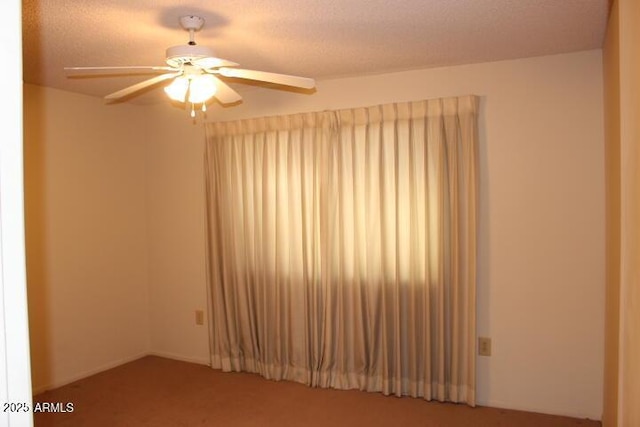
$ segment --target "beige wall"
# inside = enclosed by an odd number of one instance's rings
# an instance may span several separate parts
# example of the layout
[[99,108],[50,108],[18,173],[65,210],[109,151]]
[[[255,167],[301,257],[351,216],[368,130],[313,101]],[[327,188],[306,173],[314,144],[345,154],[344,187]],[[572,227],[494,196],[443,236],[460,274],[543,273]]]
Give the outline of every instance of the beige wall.
[[208,327],[195,325],[195,310],[200,309],[207,313],[205,277],[205,242],[204,213],[203,150],[204,129],[201,124],[193,124],[184,111],[162,105],[147,116],[151,119],[147,149],[148,170],[147,215],[150,296],[151,348],[155,354],[209,365]]
[[605,129],[605,168],[606,190],[606,285],[605,342],[605,377],[603,395],[603,427],[617,426],[619,331],[620,266],[620,121],[619,41],[618,7],[616,2],[610,14],[603,52],[604,88],[605,100],[604,107]]
[[[474,94],[481,97],[480,139],[481,195],[478,302],[478,334],[493,338],[493,356],[478,358],[478,400],[480,404],[600,419],[602,408],[604,288],[604,184],[601,51],[589,51],[575,54],[321,81],[317,93],[311,96],[265,89],[252,89],[244,93],[244,104],[230,108],[212,108],[208,113],[209,120],[231,120],[236,118],[341,108],[455,95]],[[77,120],[86,110],[87,127],[95,126],[89,135],[110,140],[116,123],[144,123],[144,152],[130,156],[144,165],[146,188],[141,190],[134,179],[109,184],[145,204],[142,216],[135,206],[129,225],[138,224],[140,231],[129,230],[136,249],[141,229],[146,234],[146,272],[134,271],[147,280],[149,299],[147,336],[140,330],[141,350],[148,337],[150,352],[205,363],[208,355],[207,331],[193,322],[193,310],[207,307],[204,265],[202,163],[203,128],[192,124],[185,112],[165,104],[139,109],[123,104],[104,108],[100,101],[52,91],[63,99],[50,99],[41,113],[47,123],[39,139],[59,140],[54,143],[75,145],[65,153],[85,157],[82,135],[73,130],[76,122],[60,113],[78,101],[82,105],[73,109]],[[74,297],[48,294],[40,304],[58,312]],[[61,346],[65,328],[78,329],[69,323],[57,323],[48,327],[57,331],[49,345]],[[78,202],[68,189],[61,190],[49,204]],[[135,326],[133,306],[138,306],[143,290],[124,311]],[[51,262],[70,255],[53,255],[52,245],[42,250]],[[74,188],[77,184],[59,179],[47,185]],[[123,148],[131,149],[133,136],[121,135]],[[58,361],[63,355],[75,361],[81,356],[60,352]],[[114,157],[106,156],[106,165],[95,167],[107,170]],[[54,281],[50,270],[42,280]],[[90,265],[97,272],[105,272],[100,265]],[[111,316],[120,311],[110,304]],[[40,171],[37,156],[33,168]]]
[[27,268],[33,385],[36,392],[48,387],[60,385],[140,356],[149,351],[145,216],[146,159],[144,127],[139,125],[143,109],[125,105],[110,108],[99,99],[28,85],[24,86],[24,102],[25,203]]
[[621,165],[621,256],[620,275],[621,279],[620,296],[620,339],[618,425],[625,427],[640,426],[640,325],[640,129],[640,52],[638,48],[640,37],[640,3],[636,0],[618,0],[619,12],[620,100],[620,143]]
[[[454,95],[475,94],[481,97],[480,137],[481,157],[478,310],[478,334],[493,338],[493,356],[478,358],[478,400],[480,404],[600,419],[602,412],[604,299],[604,172],[602,61],[600,50],[574,54],[322,81],[313,96],[263,89],[246,91],[241,107],[209,109],[210,121],[340,108]],[[201,200],[186,200],[193,194],[200,198],[201,154],[201,134],[195,132],[196,140],[182,141],[164,125],[169,121],[160,114],[156,144],[169,151],[156,161],[149,155],[150,192],[160,194],[170,181],[174,187],[153,203],[155,211],[170,210],[153,221],[154,249],[161,252],[152,275],[158,278],[152,285],[154,319],[164,319],[162,324],[152,321],[154,342],[163,341],[163,352],[195,359],[205,357],[205,344],[191,344],[190,339],[204,339],[188,322],[194,307],[206,305],[202,272],[203,238],[195,231],[201,227]],[[178,250],[182,251],[180,263],[171,262]],[[185,346],[195,349],[192,354],[184,354]],[[176,162],[169,162],[165,157],[176,156]]]

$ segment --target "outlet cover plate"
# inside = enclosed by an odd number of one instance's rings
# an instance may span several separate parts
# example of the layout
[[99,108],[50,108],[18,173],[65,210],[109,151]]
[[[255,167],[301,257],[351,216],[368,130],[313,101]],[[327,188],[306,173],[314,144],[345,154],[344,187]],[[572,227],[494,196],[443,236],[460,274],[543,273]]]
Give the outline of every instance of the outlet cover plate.
[[478,354],[482,356],[491,356],[492,347],[491,344],[491,338],[485,337],[479,337],[478,340]]

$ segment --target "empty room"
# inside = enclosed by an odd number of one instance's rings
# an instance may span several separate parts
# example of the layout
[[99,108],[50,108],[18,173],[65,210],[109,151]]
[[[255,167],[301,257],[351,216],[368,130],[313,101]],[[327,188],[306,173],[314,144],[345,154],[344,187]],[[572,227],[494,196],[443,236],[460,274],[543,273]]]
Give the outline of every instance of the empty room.
[[22,24],[6,29],[5,55],[21,51],[22,65],[6,72],[3,89],[20,107],[2,145],[0,208],[2,250],[1,399],[0,426],[353,426],[640,426],[640,371],[640,283],[640,149],[640,5],[635,0],[523,0],[297,1],[59,1],[8,1],[1,9]]

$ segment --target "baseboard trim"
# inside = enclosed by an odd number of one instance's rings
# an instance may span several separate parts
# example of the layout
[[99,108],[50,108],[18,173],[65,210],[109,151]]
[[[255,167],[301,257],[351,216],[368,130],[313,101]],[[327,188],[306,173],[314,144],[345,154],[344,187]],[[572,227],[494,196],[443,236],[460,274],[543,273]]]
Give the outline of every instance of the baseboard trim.
[[137,355],[117,360],[69,377],[43,385],[34,385],[32,389],[32,394],[37,395],[46,391],[60,387],[99,373],[111,369],[147,356],[154,356],[197,364],[209,366],[211,365],[210,360],[203,358],[197,358],[165,352],[155,351],[136,354]]
[[54,389],[74,382],[99,373],[139,359],[148,355],[148,352],[144,352],[136,355],[120,359],[83,372],[78,374],[55,381],[45,385],[33,385],[32,395],[36,395],[49,390]]
[[477,399],[475,403],[479,406],[510,410],[523,411],[558,416],[570,417],[580,419],[587,419],[597,421],[601,421],[601,415],[592,414],[576,411],[558,410],[546,408],[542,408],[535,405],[531,405],[527,404],[523,405],[515,405],[495,400],[489,400]]
[[205,358],[191,357],[187,356],[179,355],[173,353],[158,351],[152,351],[147,354],[150,355],[180,361],[192,363],[209,366],[211,365],[211,361],[209,359]]

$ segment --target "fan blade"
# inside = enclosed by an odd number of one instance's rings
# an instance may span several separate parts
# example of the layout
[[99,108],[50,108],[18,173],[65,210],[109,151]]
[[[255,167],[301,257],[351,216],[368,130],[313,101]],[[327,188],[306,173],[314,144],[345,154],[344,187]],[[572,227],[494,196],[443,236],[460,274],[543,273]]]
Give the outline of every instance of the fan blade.
[[113,93],[106,96],[105,99],[109,101],[116,100],[127,96],[143,89],[161,82],[178,76],[182,74],[182,72],[175,72],[173,73],[168,73],[160,75],[133,85]]
[[224,82],[213,75],[214,79],[215,79],[217,88],[216,94],[214,95],[221,103],[226,104],[234,103],[240,101],[242,98],[237,92]]
[[212,57],[206,57],[197,59],[192,62],[193,64],[202,68],[207,69],[223,67],[234,67],[240,65],[238,64],[224,59]]
[[154,74],[169,71],[177,71],[178,69],[165,66],[123,66],[121,67],[66,67],[64,68],[66,75],[71,77],[76,76],[103,75],[132,74]]
[[315,85],[314,79],[308,78],[267,72],[243,69],[229,68],[220,68],[218,71],[222,76],[227,77],[247,79],[255,80],[302,88],[307,89],[312,89]]

